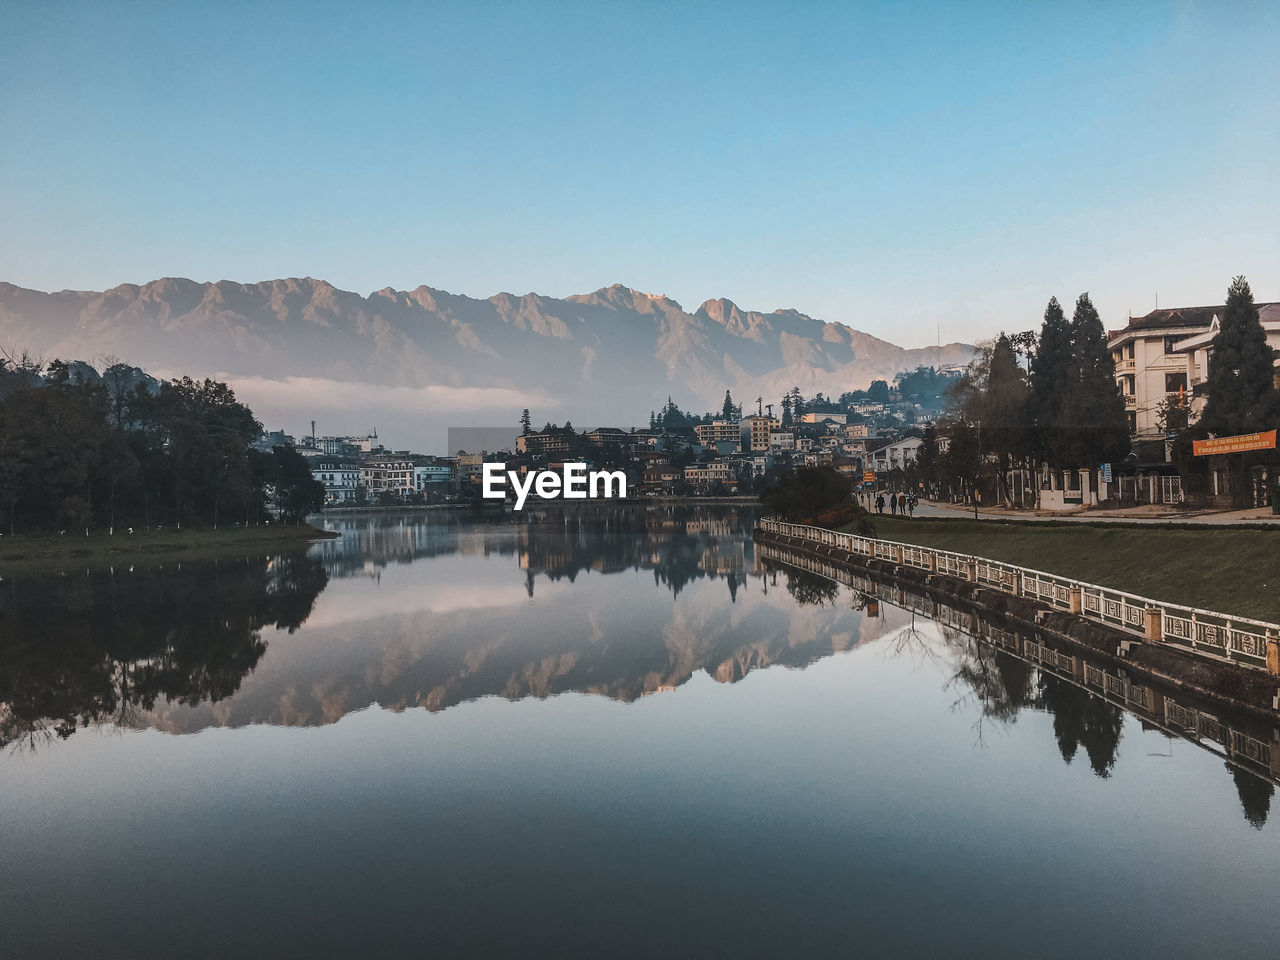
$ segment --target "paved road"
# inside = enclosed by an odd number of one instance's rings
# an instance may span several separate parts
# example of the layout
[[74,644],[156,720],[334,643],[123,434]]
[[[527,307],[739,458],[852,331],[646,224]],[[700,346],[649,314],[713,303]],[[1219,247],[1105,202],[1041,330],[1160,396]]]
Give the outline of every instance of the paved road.
[[[1023,512],[989,508],[979,508],[978,519],[990,519],[1034,522],[1039,521],[1109,522],[1143,524],[1179,523],[1213,525],[1248,523],[1280,527],[1280,517],[1273,515],[1270,510],[1258,508],[1224,512],[1172,512],[1163,507],[1142,506],[1123,510],[1090,511],[1082,514],[1062,514]],[[934,502],[921,502],[916,509],[915,517],[974,518],[972,507]]]

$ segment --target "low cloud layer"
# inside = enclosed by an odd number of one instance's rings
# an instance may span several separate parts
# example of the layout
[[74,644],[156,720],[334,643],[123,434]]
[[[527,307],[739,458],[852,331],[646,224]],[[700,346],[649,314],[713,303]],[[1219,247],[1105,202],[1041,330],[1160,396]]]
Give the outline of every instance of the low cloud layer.
[[376,428],[387,448],[445,454],[447,427],[516,425],[522,408],[529,407],[545,420],[558,410],[562,401],[546,394],[503,387],[461,387],[434,385],[413,388],[304,377],[273,379],[218,373],[213,378],[230,383],[239,399],[249,405],[268,430],[282,428],[298,437],[310,432],[309,420],[317,420],[317,432],[323,435],[361,434]]

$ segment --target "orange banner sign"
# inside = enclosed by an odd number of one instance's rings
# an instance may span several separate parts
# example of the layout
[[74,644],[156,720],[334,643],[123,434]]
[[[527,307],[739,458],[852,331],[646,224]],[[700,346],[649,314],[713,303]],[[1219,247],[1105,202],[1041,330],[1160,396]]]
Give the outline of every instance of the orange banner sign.
[[863,481],[868,483],[873,482],[876,480],[875,473],[870,471],[865,471],[863,477]]
[[1233,453],[1256,450],[1273,449],[1277,446],[1277,430],[1237,436],[1193,441],[1193,455],[1200,456]]

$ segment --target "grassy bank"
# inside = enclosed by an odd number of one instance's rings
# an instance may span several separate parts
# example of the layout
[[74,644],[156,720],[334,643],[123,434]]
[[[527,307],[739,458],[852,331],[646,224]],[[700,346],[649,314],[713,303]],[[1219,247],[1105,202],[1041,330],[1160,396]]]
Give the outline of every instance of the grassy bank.
[[176,558],[214,557],[241,554],[247,550],[262,551],[302,549],[311,541],[337,535],[304,524],[299,526],[280,525],[212,530],[180,530],[168,529],[136,532],[131,535],[118,529],[114,537],[102,532],[92,532],[88,535],[21,535],[0,537],[0,572],[59,569],[68,565],[79,566]]
[[1146,597],[1280,623],[1280,529],[1260,529],[1066,523],[1005,523],[989,520],[873,518],[878,537],[999,560],[1135,593]]

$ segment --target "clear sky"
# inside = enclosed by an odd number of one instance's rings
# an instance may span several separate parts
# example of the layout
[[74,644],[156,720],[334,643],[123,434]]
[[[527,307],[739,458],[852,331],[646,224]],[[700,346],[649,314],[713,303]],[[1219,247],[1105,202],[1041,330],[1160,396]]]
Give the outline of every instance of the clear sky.
[[750,309],[793,307],[910,345],[981,337],[1036,325],[1051,293],[1068,302],[1089,289],[1110,327],[1153,306],[1220,302],[1232,274],[1247,274],[1260,301],[1280,297],[1280,4],[667,3],[67,3],[0,0],[0,279],[41,289],[100,288],[173,274],[203,280],[317,276],[358,292],[423,284],[476,296],[534,291],[561,297],[615,283],[670,295],[688,308],[723,295]]

